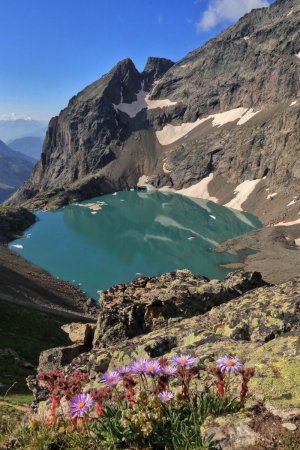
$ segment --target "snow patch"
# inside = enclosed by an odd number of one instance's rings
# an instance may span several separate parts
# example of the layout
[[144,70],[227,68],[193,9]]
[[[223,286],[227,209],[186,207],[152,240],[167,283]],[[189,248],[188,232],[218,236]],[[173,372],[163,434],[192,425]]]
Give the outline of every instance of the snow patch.
[[182,68],[183,68],[187,67],[187,64],[184,64],[179,66]]
[[242,125],[248,121],[253,117],[260,112],[260,110],[256,111],[255,111],[251,108],[246,112],[238,122],[237,125]]
[[210,217],[215,220],[216,220],[216,216],[210,215],[208,216]]
[[194,122],[190,123],[185,123],[178,125],[167,124],[162,130],[156,131],[156,136],[158,140],[161,145],[168,145],[178,140],[186,135],[195,128],[202,123],[208,120],[210,118],[208,117],[204,119],[198,119]]
[[271,193],[273,194],[269,194],[267,197],[267,200],[272,199],[277,195],[279,194],[276,193]]
[[288,18],[292,13],[293,13],[294,9],[295,8],[292,8],[287,15]]
[[243,38],[246,42],[250,41],[250,36],[246,36]]
[[287,203],[287,207],[291,206],[296,203],[297,203],[297,200],[293,199],[288,205]]
[[295,55],[295,56],[299,58],[300,60],[300,52]]
[[131,103],[123,103],[121,94],[121,103],[117,105],[113,104],[114,107],[116,111],[120,111],[126,113],[130,118],[134,118],[139,112],[148,107],[145,101],[145,98],[147,94],[142,88],[136,95],[137,95],[137,100]]
[[231,122],[235,121],[239,119],[247,112],[247,108],[237,108],[232,110],[231,110],[223,112],[224,113],[219,113],[213,116],[209,116],[214,118],[212,125],[215,126],[222,126],[230,122]]
[[137,183],[138,188],[140,186],[144,186],[148,183],[149,179],[150,178],[146,175],[142,175],[139,179]]
[[209,176],[203,179],[199,182],[187,188],[182,189],[174,192],[185,196],[198,198],[210,200],[216,203],[218,202],[218,198],[210,196],[209,192],[208,191],[208,185],[213,178],[213,174],[212,172]]
[[14,244],[9,247],[19,248],[17,249],[23,249],[23,245],[19,244]]
[[136,95],[138,99],[130,103],[123,103],[123,92],[121,88],[121,102],[117,105],[113,104],[113,106],[116,111],[120,111],[126,113],[130,118],[134,118],[140,112],[144,109],[149,109],[162,108],[172,106],[177,104],[177,102],[174,102],[168,99],[150,100],[149,98],[150,94],[144,91],[144,83],[142,83],[140,91]]
[[296,219],[298,220],[287,222],[281,222],[274,225],[275,226],[291,226],[296,224],[300,224],[300,219]]
[[166,99],[150,100],[149,97],[150,96],[149,94],[145,96],[146,107],[149,109],[163,108],[175,105],[178,103],[170,101],[172,100]]
[[236,195],[231,201],[224,205],[224,206],[235,209],[241,211],[243,211],[242,206],[243,203],[247,200],[254,190],[256,186],[261,180],[262,179],[257,179],[255,180],[247,180],[242,183],[236,187],[234,192]]
[[293,105],[297,104],[297,100],[293,101],[292,101],[290,105],[291,106],[295,106]]
[[164,163],[163,166],[163,172],[167,174],[167,173],[171,173],[172,171],[167,169],[166,167],[166,163]]
[[162,130],[156,131],[156,135],[158,140],[161,145],[168,145],[173,143],[187,135],[188,133],[201,124],[210,119],[213,119],[212,126],[216,126],[220,127],[226,124],[234,121],[239,120],[238,125],[244,124],[260,111],[254,112],[252,108],[248,110],[249,109],[241,107],[239,108],[233,109],[222,113],[218,113],[214,115],[211,115],[205,118],[198,119],[194,122],[190,123],[182,123],[181,125],[177,125],[167,124]]

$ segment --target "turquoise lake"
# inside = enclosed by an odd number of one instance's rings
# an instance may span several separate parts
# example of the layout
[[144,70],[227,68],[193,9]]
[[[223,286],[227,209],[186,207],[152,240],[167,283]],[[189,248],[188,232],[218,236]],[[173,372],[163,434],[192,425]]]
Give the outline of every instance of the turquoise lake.
[[[106,289],[115,284],[131,281],[138,276],[153,276],[183,268],[190,269],[193,273],[204,275],[210,278],[223,279],[229,271],[220,267],[220,264],[237,261],[239,256],[226,253],[216,254],[211,251],[221,242],[260,227],[259,219],[249,214],[229,209],[209,201],[188,198],[180,195],[153,191],[155,192],[124,192],[99,197],[83,202],[79,205],[73,204],[53,212],[37,212],[37,222],[29,229],[23,237],[11,243],[10,248],[32,262],[59,278],[77,285],[90,296],[97,299],[97,291]],[[102,209],[96,213],[83,205],[98,202],[106,202]]]

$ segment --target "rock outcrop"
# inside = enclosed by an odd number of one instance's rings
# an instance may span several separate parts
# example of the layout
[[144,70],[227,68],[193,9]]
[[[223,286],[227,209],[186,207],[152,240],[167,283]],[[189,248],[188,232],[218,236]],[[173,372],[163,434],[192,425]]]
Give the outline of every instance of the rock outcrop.
[[[278,444],[285,429],[292,433],[298,429],[300,417],[300,381],[299,377],[300,359],[300,278],[275,286],[266,285],[257,273],[247,274],[239,272],[230,274],[223,283],[208,280],[202,277],[195,277],[187,271],[179,271],[175,274],[167,274],[160,277],[138,280],[123,286],[117,286],[101,295],[102,308],[96,328],[92,348],[84,351],[80,343],[65,348],[53,349],[42,353],[40,359],[40,369],[54,369],[61,365],[67,374],[77,369],[89,373],[92,387],[99,385],[99,375],[105,371],[139,358],[157,358],[163,356],[169,357],[181,353],[194,355],[201,373],[205,377],[205,367],[212,365],[216,358],[226,355],[238,358],[249,367],[255,366],[257,372],[250,385],[251,394],[244,411],[238,414],[208,420],[204,427],[208,435],[213,432],[222,449],[278,449],[282,447],[270,447],[270,443]],[[47,392],[31,377],[29,381],[37,402],[47,398]],[[146,316],[142,314],[135,315],[136,311],[146,311],[149,306],[152,312]],[[152,304],[156,299],[164,305]]]
[[[209,361],[224,352],[239,357],[256,365],[262,379],[256,382],[262,387],[271,383],[282,391],[292,390],[296,394],[298,386],[291,377],[300,361],[300,356],[298,347],[300,320],[300,278],[277,286],[270,286],[263,281],[258,273],[233,272],[222,282],[194,276],[188,271],[177,272],[147,279],[141,279],[123,286],[117,286],[102,294],[100,313],[91,350],[74,359],[66,371],[78,366],[85,371],[97,372],[97,367],[105,361],[105,368],[128,363],[130,359],[141,357],[158,357],[179,352],[191,352],[197,356],[200,366],[205,360]],[[277,393],[272,391],[266,396],[275,403],[300,406],[299,391],[295,398],[291,395],[277,399]],[[272,379],[273,365],[286,374],[285,386],[280,386],[276,377]],[[48,350],[46,360],[50,361],[51,350]],[[41,368],[45,359],[42,353],[41,358]],[[57,361],[53,360],[53,368],[57,366]],[[57,348],[51,351],[56,355]]]
[[173,273],[164,274],[158,277],[150,277],[140,278],[127,284],[114,286],[107,291],[101,294],[99,302],[101,309],[93,345],[108,344],[147,333],[156,329],[166,328],[173,319],[178,318],[182,319],[206,313],[210,309],[237,297],[251,289],[266,285],[259,273],[255,272],[247,274],[240,272],[231,273],[222,281],[214,280],[210,281],[204,277],[193,275],[189,270],[179,270]]
[[298,219],[299,205],[292,200],[299,192],[299,166],[298,155],[300,144],[298,132],[300,111],[299,83],[300,53],[300,8],[298,0],[278,0],[269,7],[254,10],[202,47],[192,52],[175,64],[168,60],[150,57],[144,71],[139,73],[130,59],[120,62],[107,74],[71,99],[67,108],[50,121],[41,159],[31,178],[10,200],[9,204],[24,204],[30,207],[55,208],[67,203],[110,192],[134,187],[142,175],[146,175],[155,187],[168,187],[176,190],[193,185],[214,173],[213,179],[208,179],[206,196],[217,199],[222,204],[230,203],[235,197],[241,183],[256,181],[246,196],[237,201],[235,207],[248,210],[256,214],[266,223]]

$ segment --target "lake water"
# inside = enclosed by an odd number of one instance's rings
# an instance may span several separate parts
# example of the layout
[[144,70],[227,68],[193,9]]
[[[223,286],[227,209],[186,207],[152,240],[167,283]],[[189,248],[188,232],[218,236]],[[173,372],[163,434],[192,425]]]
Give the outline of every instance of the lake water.
[[[257,218],[249,214],[229,209],[209,201],[188,198],[175,194],[156,192],[121,192],[116,195],[106,195],[83,202],[79,205],[70,205],[53,212],[37,212],[37,221],[22,238],[10,243],[11,248],[28,260],[45,269],[55,276],[80,286],[83,291],[93,298],[98,298],[97,291],[106,289],[115,284],[131,281],[140,275],[153,276],[183,268],[190,269],[193,273],[204,275],[210,278],[223,279],[229,271],[218,265],[239,260],[236,255],[211,253],[213,248],[220,242],[260,227],[260,223]],[[81,205],[99,201],[106,202],[102,209],[96,213]]]

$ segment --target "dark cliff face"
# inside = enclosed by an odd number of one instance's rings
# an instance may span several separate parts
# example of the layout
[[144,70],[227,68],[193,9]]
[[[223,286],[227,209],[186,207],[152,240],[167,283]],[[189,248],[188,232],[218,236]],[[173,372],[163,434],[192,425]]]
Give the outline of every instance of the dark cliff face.
[[300,35],[299,31],[300,19],[299,0],[290,1],[278,1],[269,8],[254,10],[240,19],[238,23],[232,26],[202,47],[190,53],[170,69],[155,87],[152,93],[152,98],[166,98],[181,100],[184,106],[182,117],[184,121],[192,121],[204,114],[216,111],[224,111],[241,106],[248,107],[258,107],[268,103],[275,103],[296,97],[299,92],[299,59],[295,56],[300,50]]
[[[176,64],[161,58],[149,58],[143,72],[139,73],[130,59],[123,60],[108,73],[71,99],[67,108],[50,121],[41,159],[31,178],[8,202],[13,205],[22,204],[31,207],[56,207],[71,201],[135,186],[140,176],[147,175],[156,187],[168,186],[179,189],[197,182],[214,171],[215,186],[220,178],[228,183],[225,197],[216,187],[209,188],[214,196],[218,191],[219,202],[224,204],[233,198],[236,185],[244,181],[267,177],[264,188],[296,195],[299,190],[300,169],[297,155],[300,148],[299,126],[300,106],[300,57],[300,6],[298,0],[279,0],[268,8],[254,10],[201,48],[190,53]],[[186,132],[175,139],[161,138],[160,132],[175,134],[173,126],[192,123],[210,117],[190,132]],[[238,109],[243,108],[235,119],[225,118],[214,124],[214,115]],[[284,200],[274,216],[267,218],[266,222],[286,217],[287,212],[280,211]],[[262,216],[249,202],[248,209]],[[237,122],[247,112],[249,116],[244,122]],[[270,202],[263,207],[268,212]],[[259,202],[266,202],[264,196]]]

